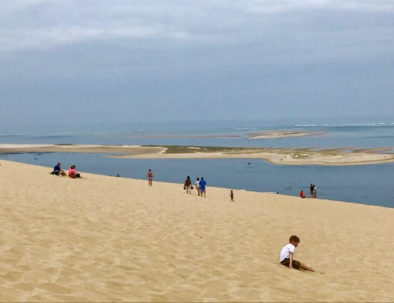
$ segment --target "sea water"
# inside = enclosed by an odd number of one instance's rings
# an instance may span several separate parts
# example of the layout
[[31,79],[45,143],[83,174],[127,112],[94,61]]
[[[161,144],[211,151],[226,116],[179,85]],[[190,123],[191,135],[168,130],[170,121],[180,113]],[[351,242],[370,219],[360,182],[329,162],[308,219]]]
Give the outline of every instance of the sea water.
[[224,187],[241,190],[249,190],[263,192],[271,192],[289,195],[297,196],[301,189],[309,195],[309,183],[317,184],[317,194],[319,198],[345,201],[390,207],[394,207],[394,181],[393,176],[394,164],[365,165],[361,166],[315,166],[309,165],[301,166],[281,165],[271,164],[263,160],[245,159],[126,159],[112,158],[107,155],[101,154],[69,153],[29,153],[27,154],[13,154],[1,155],[2,159],[39,165],[48,166],[48,174],[59,160],[62,164],[62,168],[66,169],[74,163],[79,171],[132,178],[143,179],[147,170],[151,168],[156,176],[154,180],[179,183],[179,191],[183,190],[183,183],[187,176],[191,177],[194,182],[197,177],[205,177],[208,186]]
[[[394,148],[394,122],[337,123],[279,123],[268,125],[264,122],[252,121],[219,121],[217,122],[150,122],[109,124],[105,123],[70,125],[50,125],[0,126],[0,143],[43,144],[107,144],[122,145],[127,144],[150,145],[195,145],[218,146],[266,147],[313,148]],[[296,131],[305,132],[320,132],[323,134],[310,136],[254,140],[248,139],[250,133],[272,130]]]
[[[125,145],[131,144],[152,145],[194,145],[217,146],[267,147],[312,148],[388,148],[389,152],[393,152],[394,142],[394,122],[387,120],[346,123],[342,121],[330,122],[315,122],[269,123],[258,121],[177,122],[163,123],[139,123],[60,125],[6,126],[0,127],[0,143],[39,144],[102,144]],[[322,198],[394,207],[394,164],[365,165],[361,166],[298,166],[270,164],[263,160],[237,159],[161,159],[154,160],[116,159],[97,154],[59,153],[45,153],[43,154],[26,154],[0,155],[4,159],[53,167],[58,161],[62,162],[65,168],[72,164],[77,164],[77,170],[114,176],[118,174],[123,177],[144,178],[147,169],[151,168],[155,171],[157,180],[182,183],[188,174],[193,178],[204,176],[209,185],[238,189],[271,192],[278,192],[282,194],[295,195],[302,189],[309,194],[309,183],[315,183],[318,188],[318,197]],[[247,139],[250,133],[271,130],[284,130],[314,132],[323,132],[314,136],[256,140]]]

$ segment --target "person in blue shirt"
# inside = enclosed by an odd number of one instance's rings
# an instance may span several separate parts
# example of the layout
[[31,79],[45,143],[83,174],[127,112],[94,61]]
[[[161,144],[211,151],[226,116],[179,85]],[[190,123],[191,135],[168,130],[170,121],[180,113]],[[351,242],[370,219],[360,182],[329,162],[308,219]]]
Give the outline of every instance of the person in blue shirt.
[[64,172],[65,171],[61,169],[61,164],[59,161],[55,166],[53,170],[53,172],[51,172],[51,174],[59,176],[60,175],[64,176],[67,174]]
[[201,179],[199,183],[200,190],[201,194],[201,198],[202,196],[206,197],[206,180],[205,182],[204,177],[201,177]]

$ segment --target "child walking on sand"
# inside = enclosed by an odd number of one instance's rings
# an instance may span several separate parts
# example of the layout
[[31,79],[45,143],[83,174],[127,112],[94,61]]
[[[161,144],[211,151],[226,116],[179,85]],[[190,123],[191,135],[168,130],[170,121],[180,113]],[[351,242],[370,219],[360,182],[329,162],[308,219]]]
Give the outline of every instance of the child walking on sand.
[[296,235],[292,235],[289,239],[289,244],[285,245],[282,249],[280,253],[280,262],[281,264],[290,268],[301,269],[299,268],[306,270],[314,272],[315,271],[311,268],[300,262],[293,259],[293,256],[295,252],[295,248],[297,247],[300,242],[300,240]]

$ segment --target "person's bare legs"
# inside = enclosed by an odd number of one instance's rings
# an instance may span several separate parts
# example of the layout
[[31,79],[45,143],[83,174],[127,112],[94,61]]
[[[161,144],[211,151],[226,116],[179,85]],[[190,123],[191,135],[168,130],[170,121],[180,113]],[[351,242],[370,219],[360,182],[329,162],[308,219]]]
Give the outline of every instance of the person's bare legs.
[[313,270],[312,268],[305,265],[306,264],[301,263],[300,265],[300,269],[301,267],[304,271],[305,270],[309,271],[314,272],[314,268]]

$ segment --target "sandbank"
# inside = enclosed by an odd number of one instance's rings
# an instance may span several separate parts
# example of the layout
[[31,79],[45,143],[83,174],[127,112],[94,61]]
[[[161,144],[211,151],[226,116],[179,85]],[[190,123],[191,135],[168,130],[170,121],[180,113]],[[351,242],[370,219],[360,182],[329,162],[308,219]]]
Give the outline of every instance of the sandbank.
[[263,139],[274,139],[291,137],[295,137],[312,136],[322,135],[325,133],[323,132],[315,132],[295,131],[286,131],[280,130],[276,131],[268,130],[270,131],[265,131],[253,133],[248,134],[248,139],[252,140]]
[[108,156],[123,158],[156,159],[258,159],[262,159],[275,164],[290,165],[332,165],[336,166],[345,165],[360,165],[386,163],[394,163],[394,153],[382,153],[391,150],[382,148],[368,149],[356,149],[352,148],[342,149],[325,149],[327,150],[300,148],[293,149],[287,148],[252,148],[230,147],[182,146],[150,146],[128,145],[117,146],[105,145],[60,145],[56,144],[40,145],[14,144],[0,144],[0,154],[13,153],[30,153],[63,152],[98,153],[117,154]]
[[[78,302],[91,301],[112,302],[116,301],[199,302],[204,301],[237,302],[241,301],[298,302],[392,302],[394,298],[392,260],[394,245],[394,209],[374,206],[235,190],[235,202],[229,202],[229,189],[208,187],[206,199],[184,193],[182,184],[155,182],[150,189],[145,181],[82,173],[83,179],[77,180],[49,175],[50,168],[29,165],[0,160],[0,218],[2,225],[0,232],[0,301],[17,302]],[[313,267],[318,272],[312,273],[288,269],[278,263],[279,252],[291,234],[297,234],[302,240],[296,252],[296,258]]]

